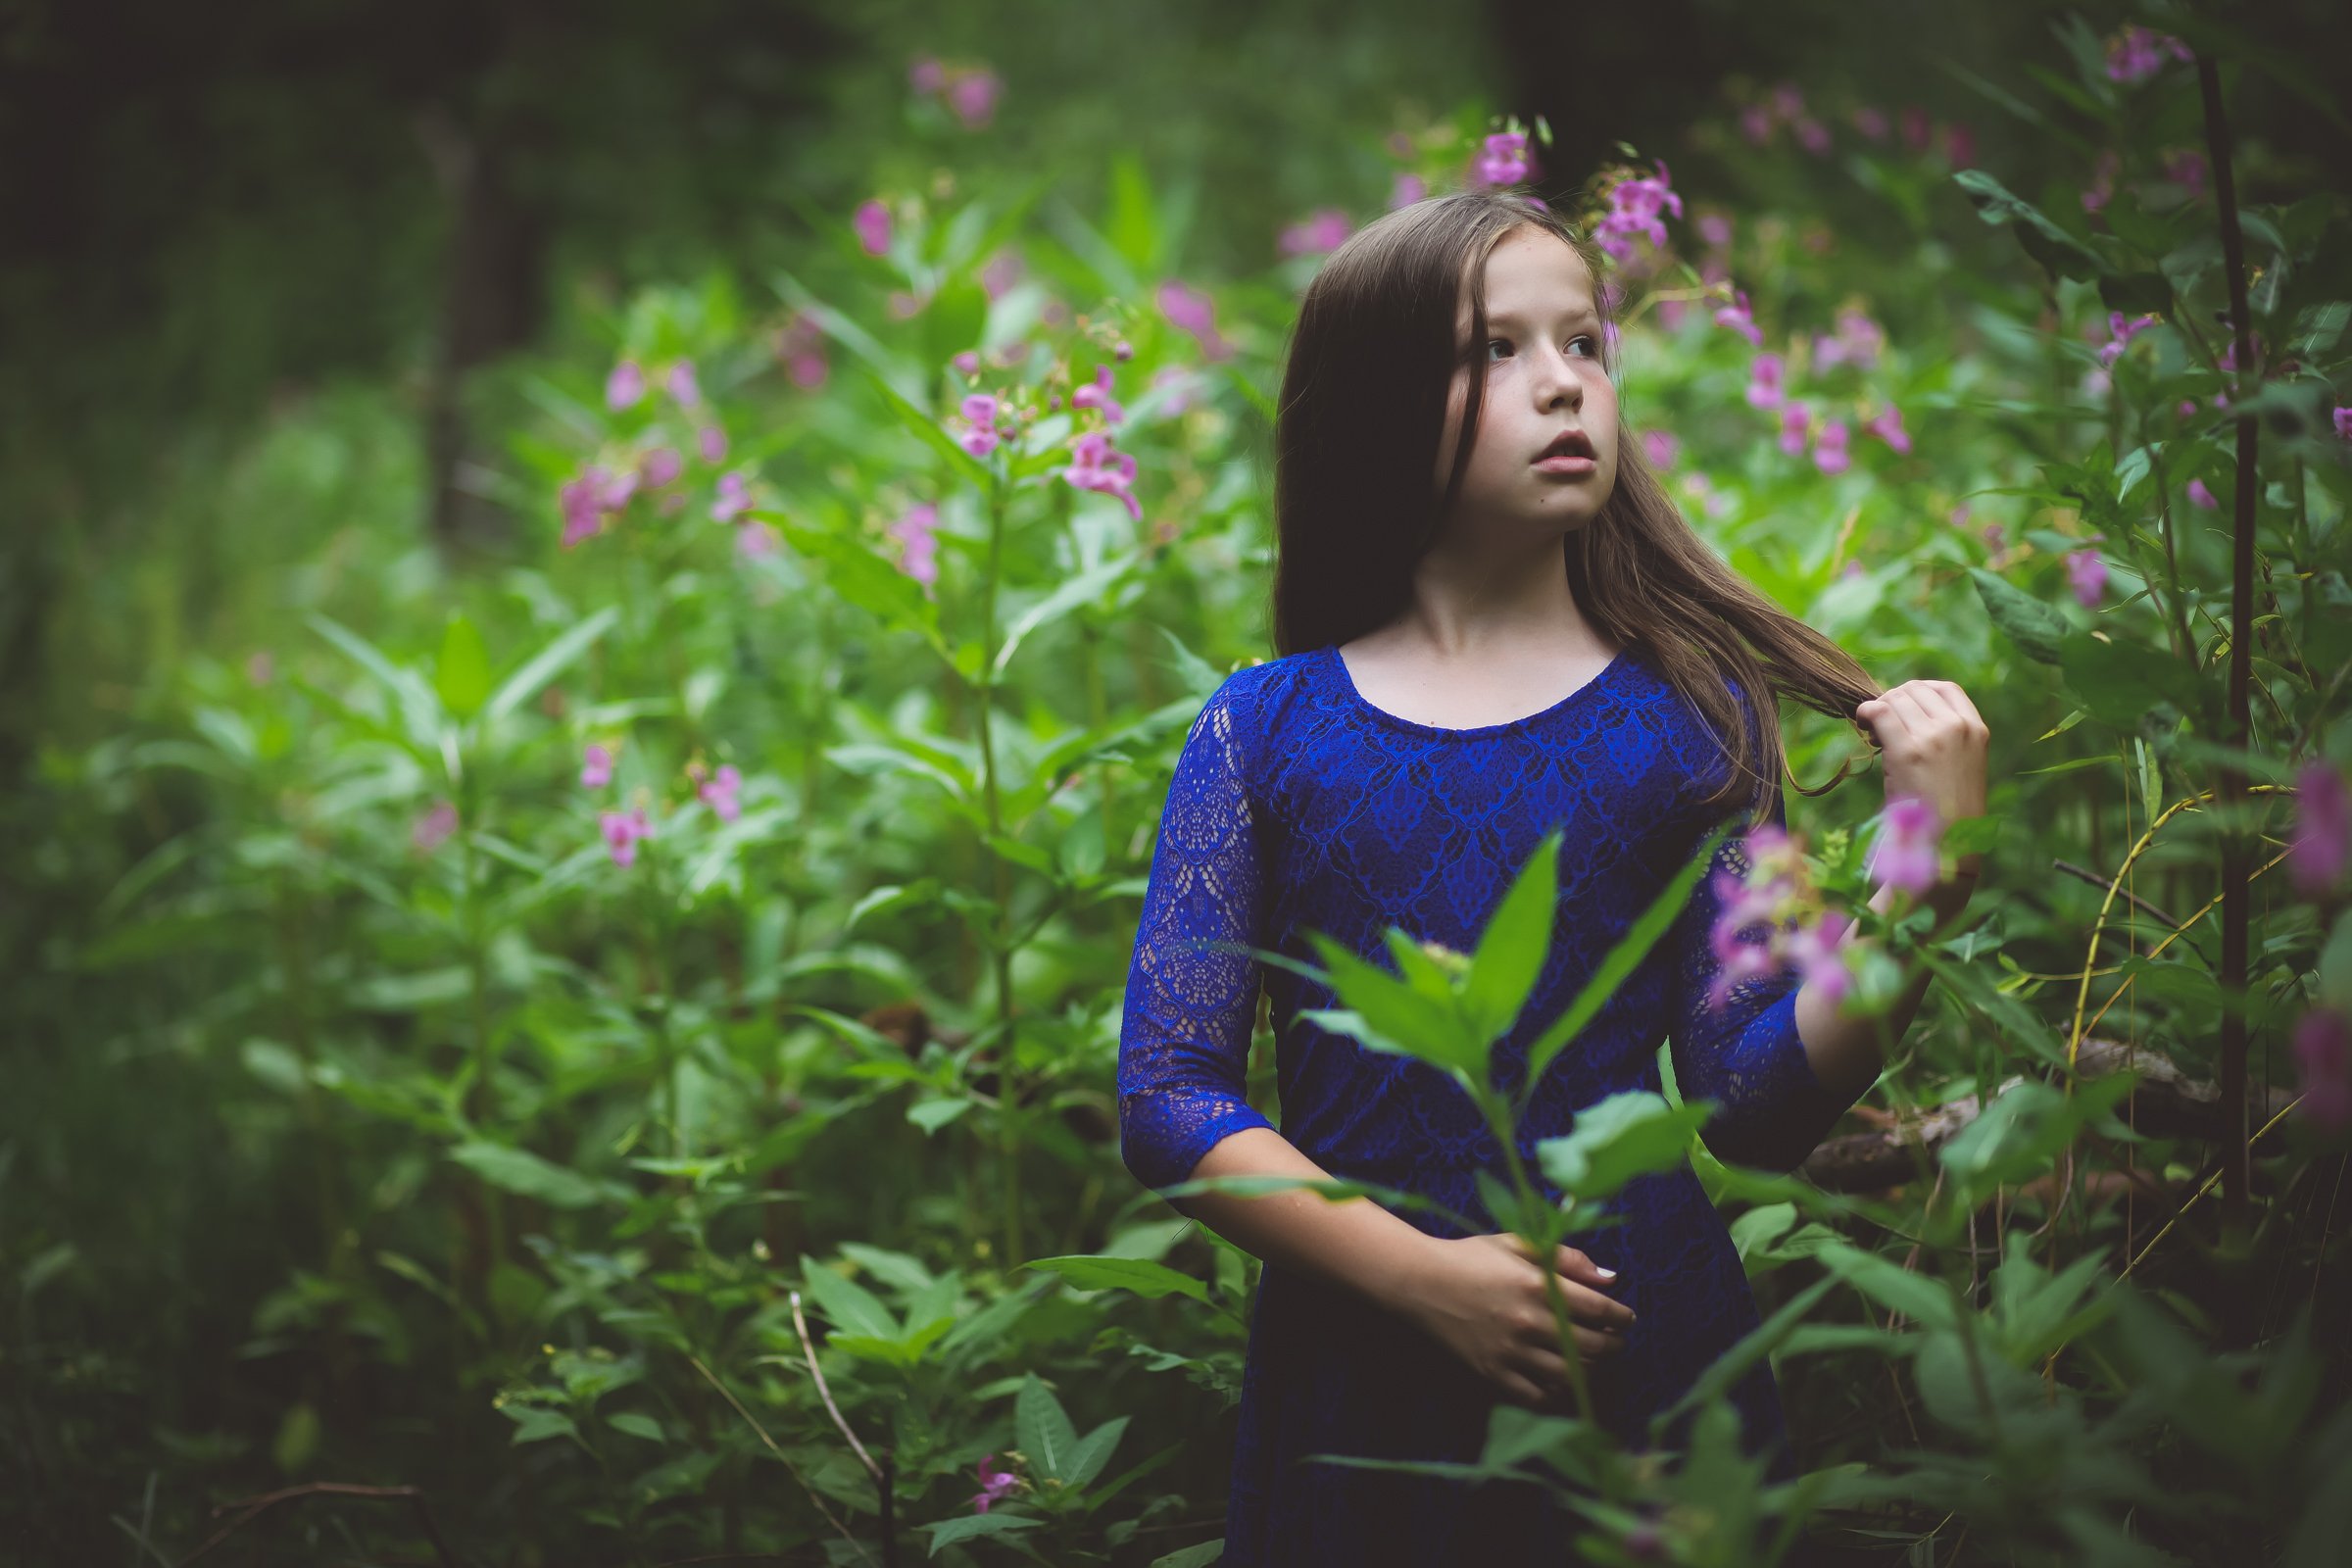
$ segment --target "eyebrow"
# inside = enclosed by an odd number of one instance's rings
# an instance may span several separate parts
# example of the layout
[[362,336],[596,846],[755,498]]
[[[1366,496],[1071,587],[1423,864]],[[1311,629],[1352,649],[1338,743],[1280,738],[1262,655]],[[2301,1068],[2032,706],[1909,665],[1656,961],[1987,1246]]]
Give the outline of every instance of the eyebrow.
[[[1523,323],[1523,319],[1518,314],[1511,312],[1494,312],[1490,311],[1487,318],[1490,325],[1502,324],[1518,325]],[[1589,302],[1564,313],[1564,319],[1590,319],[1597,321],[1600,318]]]

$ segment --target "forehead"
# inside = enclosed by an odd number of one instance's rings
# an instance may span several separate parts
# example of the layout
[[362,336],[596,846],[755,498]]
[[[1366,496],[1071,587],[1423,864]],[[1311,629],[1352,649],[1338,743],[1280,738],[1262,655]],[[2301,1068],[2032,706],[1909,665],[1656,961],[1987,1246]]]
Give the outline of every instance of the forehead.
[[[1556,317],[1595,312],[1590,269],[1574,249],[1548,232],[1531,228],[1516,231],[1499,241],[1485,265],[1486,309],[1490,319]],[[1458,320],[1466,327],[1469,319],[1468,292],[1465,285]]]

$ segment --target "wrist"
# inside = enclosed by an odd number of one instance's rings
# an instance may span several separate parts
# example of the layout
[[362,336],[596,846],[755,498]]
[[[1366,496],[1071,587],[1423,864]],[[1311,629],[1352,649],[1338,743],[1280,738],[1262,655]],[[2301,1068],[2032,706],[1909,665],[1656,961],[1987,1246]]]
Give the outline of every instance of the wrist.
[[1408,1235],[1401,1237],[1382,1264],[1359,1283],[1365,1294],[1381,1308],[1409,1320],[1417,1320],[1436,1257],[1438,1239],[1408,1225]]

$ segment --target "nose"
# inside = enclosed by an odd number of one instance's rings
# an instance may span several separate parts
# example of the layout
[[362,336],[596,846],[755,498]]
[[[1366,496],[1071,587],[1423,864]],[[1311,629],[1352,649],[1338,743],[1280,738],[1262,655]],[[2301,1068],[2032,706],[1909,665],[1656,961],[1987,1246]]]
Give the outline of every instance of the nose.
[[1546,351],[1543,361],[1543,373],[1536,378],[1536,389],[1540,408],[1547,412],[1562,406],[1571,411],[1580,411],[1585,389],[1583,378],[1562,351],[1555,346]]

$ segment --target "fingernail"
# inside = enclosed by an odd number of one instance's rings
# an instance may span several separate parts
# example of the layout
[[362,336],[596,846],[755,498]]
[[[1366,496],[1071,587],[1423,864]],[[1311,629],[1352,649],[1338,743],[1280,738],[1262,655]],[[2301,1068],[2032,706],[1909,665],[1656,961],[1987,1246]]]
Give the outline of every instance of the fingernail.
[[1595,1269],[1603,1279],[1612,1279],[1616,1277],[1617,1271],[1595,1264]]

